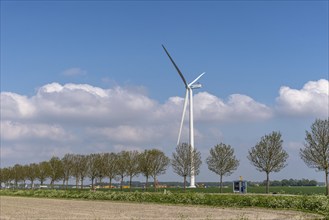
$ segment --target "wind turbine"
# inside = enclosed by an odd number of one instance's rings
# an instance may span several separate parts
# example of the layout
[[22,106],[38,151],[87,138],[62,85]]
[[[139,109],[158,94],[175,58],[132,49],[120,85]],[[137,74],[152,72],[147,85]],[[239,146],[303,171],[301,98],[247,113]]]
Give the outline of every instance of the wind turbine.
[[[183,111],[181,121],[179,133],[177,143],[177,145],[179,145],[185,114],[187,105],[187,101],[189,98],[189,134],[191,150],[193,153],[194,147],[194,131],[193,110],[193,89],[197,89],[202,87],[201,83],[197,83],[197,81],[201,76],[205,74],[205,71],[201,74],[190,83],[188,85],[183,75],[168,52],[164,46],[163,44],[162,46],[180,76],[185,86],[186,90],[186,95],[185,95]],[[195,179],[194,170],[192,166],[191,173],[190,188],[195,188]],[[191,158],[191,163],[193,163],[193,158]]]

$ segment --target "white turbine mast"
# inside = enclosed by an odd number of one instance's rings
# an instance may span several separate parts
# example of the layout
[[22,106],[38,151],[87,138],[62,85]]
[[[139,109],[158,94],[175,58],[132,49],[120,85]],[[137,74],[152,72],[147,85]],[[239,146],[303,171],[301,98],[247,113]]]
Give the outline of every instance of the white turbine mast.
[[[193,152],[194,148],[194,131],[193,110],[193,89],[197,89],[202,87],[201,83],[197,83],[197,80],[199,80],[199,78],[205,74],[205,72],[201,74],[190,83],[188,85],[183,75],[168,52],[164,46],[163,44],[162,46],[180,76],[185,86],[186,90],[186,95],[185,95],[183,111],[181,121],[179,133],[177,143],[178,146],[180,143],[181,134],[187,105],[187,101],[189,98],[189,139],[190,137],[189,143],[191,147],[191,151]],[[195,188],[195,177],[193,167],[192,168],[191,173],[190,188]],[[193,164],[193,157],[191,161]]]

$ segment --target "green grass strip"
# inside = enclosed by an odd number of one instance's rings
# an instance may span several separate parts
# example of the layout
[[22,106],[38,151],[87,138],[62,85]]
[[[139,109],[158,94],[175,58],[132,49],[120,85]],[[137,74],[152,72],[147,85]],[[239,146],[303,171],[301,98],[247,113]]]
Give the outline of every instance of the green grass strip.
[[54,198],[79,199],[94,200],[126,201],[129,202],[143,202],[156,203],[175,204],[202,205],[220,207],[258,207],[274,209],[285,209],[296,210],[320,214],[323,215],[329,219],[329,198],[323,195],[313,195],[291,196],[275,195],[235,194],[222,194],[200,193],[191,192],[183,193],[177,193],[168,191],[165,193],[161,192],[129,192],[107,191],[99,191],[93,192],[89,191],[69,190],[0,190],[0,196],[20,196],[31,197]]

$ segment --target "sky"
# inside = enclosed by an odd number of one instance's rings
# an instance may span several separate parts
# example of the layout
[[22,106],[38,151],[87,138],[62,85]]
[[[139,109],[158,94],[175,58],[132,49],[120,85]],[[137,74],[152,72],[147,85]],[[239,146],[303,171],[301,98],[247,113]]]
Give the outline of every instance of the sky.
[[[240,176],[249,181],[264,181],[265,173],[258,172],[247,159],[248,150],[259,142],[262,136],[278,131],[282,134],[283,148],[289,153],[288,166],[281,171],[270,175],[270,179],[313,179],[324,182],[324,173],[308,168],[298,155],[305,142],[305,133],[316,119],[327,119],[329,114],[328,51],[328,1],[97,1],[1,1],[1,167],[49,160],[53,156],[63,157],[66,153],[84,154],[130,150],[161,149],[169,158],[175,150],[185,93],[184,84],[162,48],[163,43],[189,83],[203,72],[207,72],[198,80],[204,87],[194,91],[194,109],[195,147],[201,152],[203,163],[195,182],[218,181],[219,177],[208,169],[205,161],[211,148],[220,143],[230,144],[241,164],[231,176],[225,177],[224,181],[236,180]],[[182,181],[169,167],[167,173],[159,177],[159,181]],[[188,142],[188,118],[185,119],[182,142]],[[141,176],[135,180],[145,180]]]

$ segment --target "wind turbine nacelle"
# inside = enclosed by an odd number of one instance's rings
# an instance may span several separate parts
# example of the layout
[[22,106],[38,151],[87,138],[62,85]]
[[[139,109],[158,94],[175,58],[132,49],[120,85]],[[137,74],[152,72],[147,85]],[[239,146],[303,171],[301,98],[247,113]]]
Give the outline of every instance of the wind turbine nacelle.
[[192,85],[189,87],[192,89],[198,89],[202,87],[202,84],[201,83],[197,83]]

